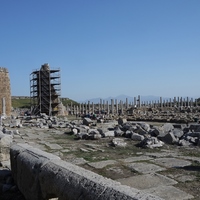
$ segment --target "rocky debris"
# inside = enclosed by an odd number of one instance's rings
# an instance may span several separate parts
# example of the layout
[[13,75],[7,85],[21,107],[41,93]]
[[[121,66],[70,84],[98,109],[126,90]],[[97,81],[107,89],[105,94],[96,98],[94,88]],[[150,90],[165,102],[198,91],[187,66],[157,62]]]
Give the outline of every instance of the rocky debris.
[[174,130],[174,126],[170,123],[166,123],[162,126],[163,130],[163,131],[165,134],[170,132],[170,131]]
[[180,108],[174,107],[166,107],[160,108],[156,107],[154,108],[143,107],[141,108],[130,108],[128,112],[132,109],[131,115],[129,116],[127,120],[130,121],[153,121],[162,122],[167,123],[165,122],[174,123],[182,123],[186,124],[188,123],[199,122],[200,117],[199,112],[199,107],[190,107],[192,108],[184,107],[178,107]]
[[9,150],[10,152],[10,146],[13,141],[13,136],[9,134],[4,134],[1,130],[0,135],[0,161],[3,162],[1,161],[6,161],[10,159]]
[[14,179],[13,181],[11,170],[3,168],[0,168],[0,199],[10,199],[21,200],[25,200],[24,196],[22,195],[17,186],[14,182]]
[[[7,118],[2,121],[1,136],[1,142],[11,140],[13,135],[20,135],[20,130],[23,126],[36,127],[40,129],[57,129],[61,128],[66,130],[65,133],[74,135],[74,139],[98,140],[105,137],[110,138],[130,138],[131,140],[138,141],[138,146],[143,147],[153,148],[157,147],[161,147],[165,144],[170,144],[184,146],[200,146],[200,124],[196,123],[186,124],[173,124],[168,122],[163,124],[162,126],[153,126],[148,123],[139,121],[130,121],[130,119],[123,117],[118,117],[117,120],[110,119],[110,121],[107,119],[99,124],[96,119],[94,120],[90,118],[86,117],[81,120],[79,119],[71,121],[67,120],[67,118],[50,117],[45,114],[41,114],[40,116],[26,116],[15,118]],[[173,111],[170,115],[169,112],[164,113],[169,117],[178,114]],[[119,146],[123,145],[119,141],[121,140],[117,140],[112,145]],[[150,112],[156,114],[155,110]]]
[[[104,137],[118,137],[118,138],[122,137],[129,138],[135,141],[139,141],[138,146],[146,147],[150,148],[161,147],[165,144],[182,145],[182,146],[189,145],[196,145],[196,146],[200,144],[199,140],[200,136],[199,137],[199,132],[191,132],[198,129],[199,125],[197,123],[196,125],[192,124],[186,130],[186,125],[174,125],[170,123],[164,123],[164,125],[160,127],[154,126],[151,127],[150,125],[144,122],[133,122],[129,121],[119,118],[118,122],[119,123],[113,126],[109,125],[103,123],[95,129],[90,127],[90,125],[87,126],[87,129],[84,129],[84,132],[78,132],[81,130],[80,125],[76,125],[76,130],[73,129],[73,127],[69,126],[77,139],[100,139]],[[117,144],[114,145],[118,146]]]
[[131,139],[135,141],[143,141],[144,140],[144,136],[137,133],[135,133],[133,132],[131,136]]
[[115,137],[115,132],[113,131],[105,131],[107,132],[103,133],[103,136],[106,137]]
[[[95,140],[99,144],[101,140],[110,141],[110,144],[115,147],[126,148],[126,142],[133,140],[138,141],[138,147],[154,148],[161,147],[166,144],[190,146],[196,146],[200,145],[199,136],[199,129],[200,125],[198,123],[186,124],[179,124],[165,123],[161,126],[150,125],[150,123],[144,122],[131,121],[124,118],[123,117],[120,124],[117,120],[108,120],[96,125],[96,120],[92,120],[92,122],[87,125],[83,123],[83,120],[79,120],[69,121],[65,118],[49,117],[45,115],[40,116],[34,117],[27,116],[20,119],[20,124],[17,126],[12,126],[13,121],[7,119],[3,120],[2,129],[1,133],[4,137],[8,136],[13,140],[13,136],[20,138],[24,127],[37,130],[41,132],[38,138],[38,134],[29,132],[29,129],[25,129],[30,133],[27,134],[26,141],[30,138],[36,140],[43,137],[42,132],[50,132],[57,134],[69,134],[76,139],[82,140]],[[141,173],[142,167],[146,167],[153,173],[161,169],[157,168],[152,164],[148,166],[149,163],[139,164],[129,165],[129,167]],[[64,153],[72,150],[74,148],[65,149],[61,147],[63,143],[59,143],[61,146],[53,144],[51,145],[47,142],[42,143],[47,146],[51,151],[56,150]],[[172,160],[168,159],[162,160],[157,159],[155,164],[158,164],[159,166],[168,167],[166,163],[170,163],[172,167],[176,166],[173,162],[179,162],[179,160]],[[100,147],[91,146],[91,144],[85,148],[81,148],[73,147],[86,153],[96,151],[101,151]],[[132,158],[127,158],[130,162],[151,159],[155,156],[143,156],[144,158],[140,156]],[[84,164],[88,163],[84,160],[71,160],[76,164]],[[116,163],[103,162],[101,166],[106,167]],[[4,155],[10,153],[1,151]],[[161,156],[160,149],[159,151],[157,156]],[[186,166],[192,163],[184,163]],[[167,157],[171,157],[171,153],[169,156],[166,152]],[[91,167],[99,166],[94,164]],[[178,163],[178,167],[183,165]],[[83,141],[77,141],[78,144]],[[87,145],[90,141],[86,141]],[[106,136],[109,139],[105,139]],[[7,146],[10,146],[9,142]]]
[[116,147],[126,147],[127,145],[127,144],[123,138],[115,138],[112,140],[112,144],[110,144]]
[[119,117],[118,122],[119,125],[121,125],[127,122],[127,119]]
[[90,126],[92,123],[93,125],[93,121],[89,118],[86,118],[86,116],[83,120],[83,125]]
[[116,137],[119,137],[124,135],[124,132],[119,128],[121,127],[117,126],[114,128],[114,133]]
[[168,144],[177,144],[178,142],[178,138],[176,138],[174,134],[172,133],[174,132],[168,132],[165,136],[161,137],[159,137],[159,139]]
[[145,139],[141,141],[138,145],[138,146],[142,147],[153,148],[162,147],[164,144],[165,143],[159,140],[155,137],[150,137],[148,138],[143,138]]

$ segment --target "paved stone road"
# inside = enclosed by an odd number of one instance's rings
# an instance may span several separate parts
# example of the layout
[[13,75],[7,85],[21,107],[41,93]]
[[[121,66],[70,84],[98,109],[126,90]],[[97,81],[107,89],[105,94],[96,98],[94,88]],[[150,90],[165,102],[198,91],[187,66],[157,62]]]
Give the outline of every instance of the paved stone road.
[[[94,162],[93,160],[92,162],[80,157],[75,156],[75,153],[70,154],[70,152],[74,152],[78,151],[85,152],[101,152],[103,157],[105,154],[104,146],[102,146],[100,142],[86,141],[75,141],[71,142],[68,140],[63,139],[64,129],[54,130],[56,129],[48,129],[48,130],[37,128],[23,127],[19,130],[21,135],[14,135],[14,142],[19,143],[27,143],[32,146],[55,154],[68,161],[81,166],[88,166],[88,168],[96,170],[109,170],[119,175],[122,174],[121,178],[115,179],[123,184],[157,195],[167,200],[173,200],[193,199],[193,196],[177,188],[176,185],[179,181],[192,181],[197,177],[190,175],[185,177],[181,174],[176,176],[166,176],[161,173],[172,168],[181,168],[189,166],[194,162],[200,163],[200,158],[196,157],[184,156],[177,151],[167,150],[164,149],[160,152],[139,152],[137,156],[133,156],[131,155],[125,158],[111,157],[113,158]],[[123,177],[123,171],[121,167],[122,166],[131,172],[129,177]],[[132,171],[137,173],[131,176]],[[198,200],[198,197],[194,198]],[[55,138],[56,135],[57,141]]]

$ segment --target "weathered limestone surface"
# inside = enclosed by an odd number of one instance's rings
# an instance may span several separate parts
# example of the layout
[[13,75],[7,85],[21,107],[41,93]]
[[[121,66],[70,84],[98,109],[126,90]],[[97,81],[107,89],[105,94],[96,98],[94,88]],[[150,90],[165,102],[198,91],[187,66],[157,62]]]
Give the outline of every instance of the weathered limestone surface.
[[25,144],[16,144],[11,146],[11,166],[14,179],[17,183],[20,190],[22,192],[26,199],[33,200],[44,200],[57,197],[61,200],[92,200],[97,199],[102,200],[109,199],[122,200],[120,199],[133,200],[146,200],[144,199],[153,200],[161,200],[162,198],[158,197],[124,185],[122,185],[118,182],[105,178],[90,171],[84,169],[80,167],[67,162],[63,161],[58,157],[56,156],[42,151]]
[[[0,114],[2,117],[6,116],[10,116],[11,112],[11,95],[10,80],[9,73],[7,68],[0,67],[0,92],[1,90],[0,95]],[[6,101],[6,105],[5,103]]]

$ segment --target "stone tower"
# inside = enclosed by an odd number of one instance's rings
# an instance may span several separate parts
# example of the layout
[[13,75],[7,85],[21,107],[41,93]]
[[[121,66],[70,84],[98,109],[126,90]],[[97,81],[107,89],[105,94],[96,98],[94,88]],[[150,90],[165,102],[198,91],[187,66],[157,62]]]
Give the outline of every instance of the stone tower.
[[10,82],[9,73],[7,69],[2,67],[0,67],[0,115],[3,116],[10,116],[11,114],[11,95]]
[[60,84],[60,70],[58,69],[50,69],[49,64],[45,63],[46,64],[42,65],[40,70],[33,71],[30,75],[30,87],[31,107],[31,114],[33,115],[37,115],[43,113],[45,113],[50,116],[58,115],[60,107],[59,108],[60,102],[60,98],[59,100],[60,94],[60,89],[61,91]]

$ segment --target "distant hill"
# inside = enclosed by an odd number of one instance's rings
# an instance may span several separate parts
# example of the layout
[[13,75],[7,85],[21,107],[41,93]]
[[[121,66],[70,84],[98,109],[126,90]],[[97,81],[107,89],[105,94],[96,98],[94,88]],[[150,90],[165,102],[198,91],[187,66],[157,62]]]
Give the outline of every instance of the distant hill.
[[[12,107],[15,108],[25,108],[30,109],[30,97],[26,96],[12,96],[11,99]],[[71,103],[71,101],[74,106],[74,104],[78,104],[77,102],[68,98],[60,98],[60,99],[64,106],[72,104]]]

